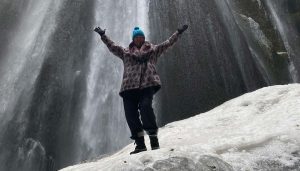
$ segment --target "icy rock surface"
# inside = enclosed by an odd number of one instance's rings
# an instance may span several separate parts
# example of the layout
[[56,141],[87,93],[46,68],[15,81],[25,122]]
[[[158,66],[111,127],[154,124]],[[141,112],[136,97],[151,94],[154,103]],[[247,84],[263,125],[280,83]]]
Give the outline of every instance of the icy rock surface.
[[77,171],[122,170],[126,171],[135,170],[145,171],[168,170],[176,171],[183,170],[223,171],[240,170],[272,170],[293,171],[300,170],[300,84],[291,84],[266,87],[258,90],[241,96],[226,102],[210,111],[195,116],[184,120],[174,122],[167,125],[160,129],[159,134],[159,138],[161,145],[161,149],[151,151],[148,137],[146,137],[146,144],[148,151],[132,155],[128,153],[134,149],[134,144],[128,145],[118,152],[112,155],[101,158],[92,162],[88,162],[65,168],[61,171]]

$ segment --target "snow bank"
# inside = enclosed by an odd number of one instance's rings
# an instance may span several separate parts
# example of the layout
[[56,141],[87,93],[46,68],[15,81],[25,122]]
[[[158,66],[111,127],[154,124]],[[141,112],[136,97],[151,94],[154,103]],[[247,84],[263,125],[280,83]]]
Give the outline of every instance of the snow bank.
[[[151,150],[130,156],[129,153],[135,147],[132,143],[118,152],[110,156],[105,157],[97,161],[71,166],[64,169],[61,171],[73,171],[126,170],[143,170],[147,171],[160,170],[269,170],[300,170],[300,84],[292,84],[288,85],[281,85],[263,88],[253,92],[245,94],[239,97],[229,101],[207,112],[184,120],[171,123],[160,129],[159,134],[161,149],[152,151]],[[147,146],[150,150],[149,140],[150,139],[146,138]]]

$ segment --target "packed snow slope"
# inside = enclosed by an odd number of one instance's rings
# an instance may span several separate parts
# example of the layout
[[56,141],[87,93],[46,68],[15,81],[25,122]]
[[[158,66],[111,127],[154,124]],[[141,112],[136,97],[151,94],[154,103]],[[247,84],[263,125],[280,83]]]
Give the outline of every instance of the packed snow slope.
[[[130,156],[129,152],[134,149],[134,145],[130,144],[115,154],[92,161],[68,167],[61,171],[97,171],[102,170],[106,171],[113,170],[119,171],[136,170],[152,171],[155,170],[171,170],[175,171],[190,170],[282,170],[300,170],[300,84],[292,84],[288,85],[281,85],[266,87],[250,93],[245,94],[229,101],[212,110],[187,119],[171,123],[160,129],[159,136],[161,145],[161,149],[152,151],[151,150]],[[149,140],[150,139],[146,138],[147,146],[150,150]]]

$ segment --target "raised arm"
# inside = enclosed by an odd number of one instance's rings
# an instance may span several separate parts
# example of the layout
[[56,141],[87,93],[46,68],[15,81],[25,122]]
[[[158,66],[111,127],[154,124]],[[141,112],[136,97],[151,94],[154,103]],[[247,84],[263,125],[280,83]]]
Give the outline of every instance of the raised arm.
[[99,27],[98,27],[93,30],[98,33],[99,33],[100,37],[101,35],[101,40],[105,43],[111,53],[112,53],[116,56],[123,60],[124,56],[124,53],[125,49],[121,46],[117,45],[111,40],[110,39],[105,33],[105,30],[103,30]]
[[154,49],[156,58],[157,58],[165,51],[170,47],[175,44],[175,43],[178,39],[179,35],[181,35],[188,27],[189,26],[185,25],[181,28],[177,29],[177,31],[173,33],[171,37],[170,37],[165,41],[157,45],[154,45]]

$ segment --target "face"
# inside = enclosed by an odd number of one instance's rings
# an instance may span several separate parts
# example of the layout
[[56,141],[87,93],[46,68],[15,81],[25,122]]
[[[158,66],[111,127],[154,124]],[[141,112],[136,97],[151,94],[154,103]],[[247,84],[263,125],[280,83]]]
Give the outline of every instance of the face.
[[141,36],[136,36],[133,41],[134,41],[134,43],[137,47],[141,47],[145,40],[145,37]]

